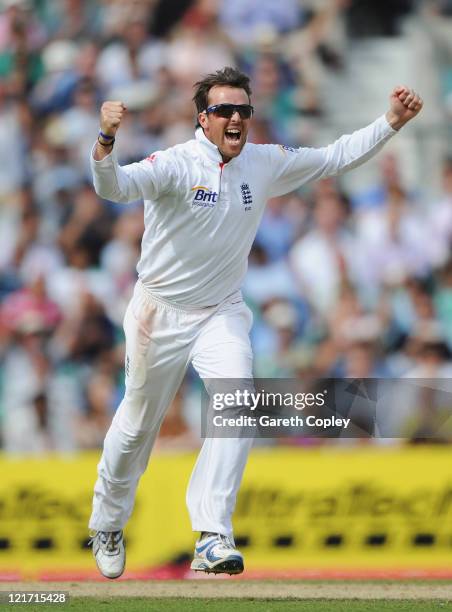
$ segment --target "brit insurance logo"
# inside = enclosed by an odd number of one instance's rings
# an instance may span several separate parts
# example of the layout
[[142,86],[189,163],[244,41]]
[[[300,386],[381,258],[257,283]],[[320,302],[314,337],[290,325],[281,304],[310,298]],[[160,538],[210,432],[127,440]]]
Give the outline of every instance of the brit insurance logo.
[[199,185],[192,188],[190,191],[195,192],[194,197],[192,202],[192,206],[207,208],[213,208],[218,200],[218,193],[204,186]]
[[251,205],[253,201],[251,191],[248,184],[243,182],[240,188],[241,188],[242,199],[244,207],[244,210],[247,211],[251,210]]

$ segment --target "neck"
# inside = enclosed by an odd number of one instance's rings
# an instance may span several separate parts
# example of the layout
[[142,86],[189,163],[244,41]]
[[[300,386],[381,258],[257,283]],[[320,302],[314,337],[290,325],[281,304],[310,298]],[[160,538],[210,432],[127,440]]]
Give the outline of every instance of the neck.
[[[222,158],[222,162],[226,164],[227,163],[233,158],[229,157],[228,157],[222,153],[218,146],[217,148]],[[216,144],[212,142],[214,141],[209,141],[213,144]],[[210,140],[207,136],[206,137]]]
[[[210,142],[216,146],[222,158],[222,162],[226,164],[227,163],[233,158],[225,156],[219,148],[205,133],[204,129],[203,128],[203,132],[206,137]],[[201,125],[200,127],[202,127]]]

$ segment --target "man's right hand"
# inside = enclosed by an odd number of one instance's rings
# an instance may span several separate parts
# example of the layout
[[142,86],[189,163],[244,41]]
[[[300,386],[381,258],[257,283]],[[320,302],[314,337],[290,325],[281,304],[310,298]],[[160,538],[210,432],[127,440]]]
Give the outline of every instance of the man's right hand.
[[[124,114],[127,110],[125,105],[120,101],[105,101],[102,105],[100,113],[100,130],[102,134],[108,137],[114,138],[119,127]],[[94,150],[94,158],[96,161],[100,161],[110,154],[113,148],[114,140],[105,139],[100,133],[97,144]]]
[[101,131],[108,136],[115,136],[124,114],[127,110],[124,104],[120,101],[105,101],[102,105],[100,113],[100,121]]

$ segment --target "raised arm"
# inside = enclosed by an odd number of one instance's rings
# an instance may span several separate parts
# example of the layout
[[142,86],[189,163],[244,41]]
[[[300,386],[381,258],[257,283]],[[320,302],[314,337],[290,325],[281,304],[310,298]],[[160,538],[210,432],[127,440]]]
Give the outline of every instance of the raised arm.
[[94,187],[99,197],[120,203],[128,203],[143,199],[154,200],[158,198],[161,193],[170,189],[174,179],[173,164],[167,151],[158,152],[139,162],[123,166],[119,165],[114,150],[115,139],[126,109],[125,105],[119,101],[107,101],[102,104],[100,115],[100,130],[97,141],[92,151],[91,160]]
[[419,113],[423,105],[421,98],[412,90],[406,87],[399,86],[394,89],[390,96],[390,107],[387,113],[366,127],[341,137],[333,143],[325,147],[315,149],[311,148],[289,149],[275,145],[270,145],[268,150],[271,157],[270,163],[274,171],[273,179],[270,192],[272,196],[280,195],[291,191],[312,180],[343,173],[359,166],[375,155],[391,137],[395,135],[399,129]]

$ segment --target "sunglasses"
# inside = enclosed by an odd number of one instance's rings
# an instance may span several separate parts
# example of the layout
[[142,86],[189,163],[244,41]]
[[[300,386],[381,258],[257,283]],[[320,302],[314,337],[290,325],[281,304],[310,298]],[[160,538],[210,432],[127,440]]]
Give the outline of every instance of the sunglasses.
[[209,107],[204,111],[208,114],[211,113],[218,117],[227,118],[231,118],[234,113],[237,112],[239,113],[241,119],[250,119],[254,111],[254,107],[248,104],[244,104],[234,105],[236,104],[222,103],[224,104],[213,105]]

